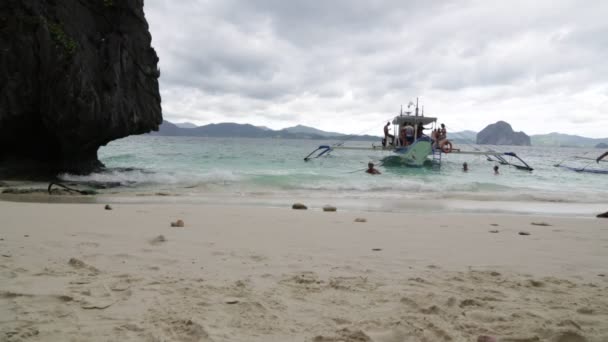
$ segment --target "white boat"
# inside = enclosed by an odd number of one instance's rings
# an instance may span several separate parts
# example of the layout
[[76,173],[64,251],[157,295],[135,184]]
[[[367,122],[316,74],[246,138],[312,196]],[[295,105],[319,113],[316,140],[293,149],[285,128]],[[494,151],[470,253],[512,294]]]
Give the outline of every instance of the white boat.
[[[503,165],[509,165],[521,170],[531,171],[534,169],[513,152],[483,151],[479,150],[473,151],[465,151],[453,146],[452,142],[446,138],[435,141],[435,137],[424,134],[424,131],[437,129],[437,117],[424,116],[424,110],[420,111],[417,101],[414,111],[401,112],[392,120],[395,136],[392,143],[383,139],[382,144],[369,147],[350,147],[340,143],[332,145],[322,145],[305,157],[305,161],[325,156],[336,150],[384,151],[391,151],[393,155],[384,159],[383,163],[393,158],[398,158],[398,164],[413,167],[419,167],[426,165],[440,166],[443,157],[450,154],[477,155],[485,156],[490,161],[498,162]],[[406,126],[414,127],[414,133],[411,141],[407,143],[402,143],[405,139],[402,135]],[[515,164],[508,161],[506,157],[515,158],[519,163]]]

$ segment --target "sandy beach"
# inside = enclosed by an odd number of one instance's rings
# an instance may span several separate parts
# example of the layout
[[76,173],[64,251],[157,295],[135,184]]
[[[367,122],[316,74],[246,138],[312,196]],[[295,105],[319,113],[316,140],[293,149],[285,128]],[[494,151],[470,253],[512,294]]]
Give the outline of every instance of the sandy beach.
[[[102,204],[78,204],[20,203],[0,201],[0,341],[363,341],[386,342],[415,341],[476,341],[481,334],[496,337],[497,341],[608,342],[608,219],[478,214],[419,214],[345,211],[323,212],[319,208],[300,211],[284,208],[174,204],[112,204],[113,210],[105,210]],[[170,227],[170,221],[183,220],[186,227]]]

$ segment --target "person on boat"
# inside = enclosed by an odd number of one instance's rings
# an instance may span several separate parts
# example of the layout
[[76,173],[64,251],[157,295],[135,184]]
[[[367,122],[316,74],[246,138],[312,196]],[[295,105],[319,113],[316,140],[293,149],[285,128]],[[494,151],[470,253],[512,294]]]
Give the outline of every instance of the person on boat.
[[442,122],[440,130],[439,128],[438,131],[438,141],[441,141],[447,138],[447,131],[444,124]]
[[438,148],[438,129],[433,129],[432,134],[431,132],[432,148],[434,149]]
[[463,172],[468,172],[468,166],[467,162],[464,162],[463,165]]
[[[395,136],[389,133],[390,127],[390,122],[386,122],[388,123],[384,126],[384,133],[385,141],[385,145],[393,145]],[[390,138],[390,143],[389,141]]]
[[608,151],[598,157],[596,160],[596,163],[599,163],[604,157],[608,156]]
[[419,139],[423,137],[424,135],[424,125],[421,123],[419,123],[417,128],[416,135],[416,139]]
[[494,170],[494,174],[497,175],[501,174],[499,172],[499,166],[497,165],[495,165],[493,169]]
[[369,162],[368,165],[368,169],[365,171],[366,173],[374,175],[380,174],[382,173],[378,170],[374,168],[374,164],[371,162]]
[[409,145],[413,143],[414,141],[414,131],[415,131],[414,127],[410,124],[409,123],[403,128],[405,135],[404,133],[405,141],[405,145]]

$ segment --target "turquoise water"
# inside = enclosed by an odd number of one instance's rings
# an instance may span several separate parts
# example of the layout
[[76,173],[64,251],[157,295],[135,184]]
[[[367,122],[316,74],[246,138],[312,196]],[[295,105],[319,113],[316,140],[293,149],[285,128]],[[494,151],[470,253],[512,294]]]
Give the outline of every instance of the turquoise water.
[[[330,156],[304,162],[303,158],[320,145],[333,142],[301,140],[177,137],[135,136],[115,141],[100,149],[99,157],[109,170],[88,176],[62,175],[65,180],[87,180],[119,182],[125,186],[120,191],[124,194],[166,193],[193,200],[200,198],[254,198],[325,199],[387,203],[425,199],[434,200],[486,201],[548,203],[577,203],[608,204],[608,175],[579,173],[557,168],[552,165],[570,156],[595,157],[604,151],[591,149],[520,147],[497,147],[499,151],[514,151],[536,169],[532,172],[521,171],[509,166],[500,166],[500,175],[494,175],[492,169],[495,163],[489,162],[482,156],[449,155],[444,158],[440,169],[427,168],[381,167],[382,175],[372,176],[363,172],[369,160],[378,163],[384,156],[390,156],[391,152],[359,151],[334,151]],[[563,163],[572,166],[608,169],[608,163],[597,164],[587,159]],[[370,146],[372,142],[355,142],[345,144],[351,146]],[[469,165],[469,173],[461,172],[461,165],[465,160]],[[474,146],[460,145],[463,150],[472,150]]]

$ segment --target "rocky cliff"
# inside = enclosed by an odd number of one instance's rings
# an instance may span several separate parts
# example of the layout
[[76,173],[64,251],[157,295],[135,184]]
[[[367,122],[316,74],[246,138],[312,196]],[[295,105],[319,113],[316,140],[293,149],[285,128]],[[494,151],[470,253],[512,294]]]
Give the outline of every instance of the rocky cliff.
[[42,167],[46,170],[57,171],[87,172],[102,166],[97,157],[98,148],[115,139],[156,130],[162,121],[158,80],[160,73],[157,67],[158,58],[151,44],[151,38],[143,10],[143,0],[1,0],[0,8],[0,171],[14,170],[16,166]]
[[477,144],[500,145],[509,145],[530,146],[531,142],[530,137],[523,132],[514,132],[511,125],[503,121],[499,121],[489,125],[477,134],[476,140]]

